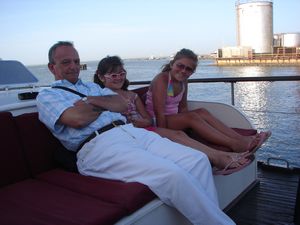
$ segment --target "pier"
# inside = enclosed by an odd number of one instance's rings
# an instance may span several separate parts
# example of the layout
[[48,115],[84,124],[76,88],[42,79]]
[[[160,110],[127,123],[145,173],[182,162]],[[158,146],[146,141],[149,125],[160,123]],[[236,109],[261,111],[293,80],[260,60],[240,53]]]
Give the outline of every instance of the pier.
[[217,58],[215,59],[216,65],[221,66],[262,66],[260,65],[267,66],[269,65],[272,66],[276,65],[281,66],[300,66],[300,53],[291,53],[289,54],[255,54],[251,55],[248,57],[239,57],[221,58]]

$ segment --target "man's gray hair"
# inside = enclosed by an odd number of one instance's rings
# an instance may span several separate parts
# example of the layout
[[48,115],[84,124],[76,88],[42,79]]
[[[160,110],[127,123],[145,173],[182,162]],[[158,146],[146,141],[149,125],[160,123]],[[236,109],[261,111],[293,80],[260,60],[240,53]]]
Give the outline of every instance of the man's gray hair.
[[50,48],[48,54],[48,59],[50,64],[55,64],[54,57],[55,50],[59,47],[63,46],[67,46],[74,47],[74,46],[73,42],[67,41],[59,41]]

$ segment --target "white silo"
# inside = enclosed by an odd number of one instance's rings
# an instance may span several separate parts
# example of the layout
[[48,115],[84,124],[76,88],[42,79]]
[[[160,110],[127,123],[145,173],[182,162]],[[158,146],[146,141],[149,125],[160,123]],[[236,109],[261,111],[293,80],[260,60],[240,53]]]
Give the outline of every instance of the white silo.
[[240,46],[247,46],[252,47],[255,53],[272,53],[273,45],[273,2],[270,0],[248,0],[244,1],[236,1],[237,25],[237,44]]

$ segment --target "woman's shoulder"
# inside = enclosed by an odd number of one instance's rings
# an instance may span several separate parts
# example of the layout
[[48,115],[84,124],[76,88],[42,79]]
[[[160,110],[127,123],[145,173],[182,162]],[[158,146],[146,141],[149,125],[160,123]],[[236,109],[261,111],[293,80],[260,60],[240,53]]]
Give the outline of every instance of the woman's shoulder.
[[153,79],[151,83],[151,87],[153,85],[157,86],[160,85],[167,85],[168,83],[168,73],[166,72],[162,72],[158,74],[157,74]]

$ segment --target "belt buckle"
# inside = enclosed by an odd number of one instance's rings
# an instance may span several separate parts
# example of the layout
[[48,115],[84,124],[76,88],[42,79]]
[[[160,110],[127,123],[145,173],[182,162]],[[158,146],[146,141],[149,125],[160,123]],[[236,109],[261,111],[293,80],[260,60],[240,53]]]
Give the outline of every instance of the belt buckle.
[[115,124],[115,121],[113,121],[112,124],[114,127],[118,127],[120,125]]

